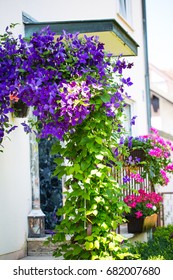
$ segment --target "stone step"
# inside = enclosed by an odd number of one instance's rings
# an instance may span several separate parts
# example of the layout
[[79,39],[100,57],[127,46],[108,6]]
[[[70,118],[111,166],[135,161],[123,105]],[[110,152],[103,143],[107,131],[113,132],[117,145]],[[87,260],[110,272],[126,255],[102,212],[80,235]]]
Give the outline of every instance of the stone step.
[[[50,235],[45,236],[47,237],[41,238],[28,238],[27,241],[27,255],[24,259],[32,260],[33,259],[37,260],[40,259],[56,259],[52,256],[53,254],[53,252],[57,247],[59,245],[50,243],[45,245],[45,243]],[[126,238],[132,240],[130,241],[134,241],[142,239],[145,241],[146,237],[144,233],[135,235],[133,234],[129,234],[127,231],[127,226],[125,225],[121,225],[120,228],[120,234]],[[61,258],[55,258],[58,259],[63,259],[63,257],[59,257]]]
[[51,243],[45,245],[45,240],[46,242],[49,236],[47,236],[43,238],[28,238],[27,241],[27,255],[30,256],[52,256],[53,252],[57,247],[57,244],[55,245]]
[[[45,243],[50,235],[45,236],[47,237],[39,238],[28,238],[27,241],[27,255],[30,256],[52,256],[53,252],[57,247],[59,245],[50,243],[48,245],[46,244],[45,246]],[[121,233],[124,237],[129,238],[133,237],[133,234],[128,234],[127,231],[126,227],[122,225],[120,229],[120,235]]]

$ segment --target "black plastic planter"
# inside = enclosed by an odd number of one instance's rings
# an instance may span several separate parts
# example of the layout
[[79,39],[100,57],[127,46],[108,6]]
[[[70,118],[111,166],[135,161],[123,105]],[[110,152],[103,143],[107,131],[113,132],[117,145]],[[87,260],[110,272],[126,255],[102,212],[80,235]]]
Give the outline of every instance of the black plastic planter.
[[23,101],[19,100],[18,101],[12,104],[12,108],[14,109],[14,113],[13,113],[15,117],[22,118],[27,117],[28,111],[29,111],[28,107]]
[[144,217],[141,217],[137,219],[135,216],[133,216],[130,215],[126,217],[128,221],[127,225],[128,229],[128,233],[142,233],[143,231]]
[[143,149],[134,149],[136,150],[132,150],[130,151],[130,155],[134,161],[136,159],[134,158],[139,158],[140,160],[140,162],[145,161],[146,157],[145,152]]
[[126,216],[127,221],[128,219],[127,225],[128,229],[128,233],[141,233],[146,231],[152,228],[156,227],[157,219],[157,214],[153,214],[150,216],[137,218],[134,216],[130,215]]

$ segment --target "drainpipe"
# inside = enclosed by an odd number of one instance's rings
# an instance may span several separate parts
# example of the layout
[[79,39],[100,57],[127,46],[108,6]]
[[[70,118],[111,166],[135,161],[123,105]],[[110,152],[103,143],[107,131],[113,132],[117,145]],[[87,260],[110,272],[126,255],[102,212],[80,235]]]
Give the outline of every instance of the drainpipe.
[[150,130],[151,126],[151,109],[150,92],[150,87],[149,74],[149,70],[148,53],[148,48],[147,31],[147,24],[146,7],[146,0],[142,0],[142,9],[143,27],[143,34],[144,46],[144,50],[145,68],[145,79],[146,93],[147,111],[147,117],[148,131]]

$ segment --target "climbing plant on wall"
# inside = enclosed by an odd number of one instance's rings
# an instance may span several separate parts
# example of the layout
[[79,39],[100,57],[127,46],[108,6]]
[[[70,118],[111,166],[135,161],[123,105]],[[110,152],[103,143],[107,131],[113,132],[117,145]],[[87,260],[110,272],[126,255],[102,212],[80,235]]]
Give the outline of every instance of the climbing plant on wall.
[[[126,103],[125,99],[129,97],[124,88],[133,85],[129,77],[125,78],[122,70],[131,68],[132,64],[127,62],[121,57],[113,58],[111,54],[105,54],[104,45],[100,43],[97,37],[87,37],[79,38],[78,34],[69,34],[65,32],[55,40],[55,35],[48,27],[38,33],[34,33],[31,38],[27,39],[21,37],[14,39],[9,29],[1,38],[0,47],[0,101],[2,105],[0,113],[1,122],[0,135],[2,141],[5,132],[9,133],[13,126],[9,129],[8,113],[15,110],[13,104],[20,100],[29,107],[33,107],[33,114],[38,117],[36,122],[28,124],[22,123],[26,132],[31,132],[33,124],[36,129],[37,138],[46,138],[51,135],[57,139],[52,151],[54,155],[62,155],[54,160],[57,165],[54,174],[60,178],[66,175],[66,201],[64,207],[58,211],[58,215],[63,215],[63,221],[55,229],[55,235],[51,238],[53,243],[61,242],[54,253],[55,257],[63,254],[65,259],[121,259],[133,257],[128,251],[128,247],[122,237],[116,233],[117,226],[123,222],[122,214],[129,209],[121,198],[123,186],[119,185],[111,175],[111,166],[115,165],[118,170],[123,164],[117,157],[120,152],[126,154],[126,149],[123,145],[121,137],[124,132],[122,124],[122,119]],[[8,67],[8,78],[6,73]]]

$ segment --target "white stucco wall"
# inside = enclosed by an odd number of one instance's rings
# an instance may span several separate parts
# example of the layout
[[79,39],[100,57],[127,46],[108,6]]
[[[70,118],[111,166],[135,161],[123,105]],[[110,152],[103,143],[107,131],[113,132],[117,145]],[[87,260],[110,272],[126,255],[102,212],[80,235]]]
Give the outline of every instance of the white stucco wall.
[[116,19],[123,27],[129,34],[133,38],[135,39],[139,46],[138,49],[138,57],[127,57],[127,60],[134,63],[133,69],[127,72],[131,79],[133,83],[131,87],[126,90],[132,98],[130,103],[132,107],[132,116],[137,115],[135,126],[132,127],[132,134],[135,136],[142,135],[148,133],[147,115],[146,100],[145,76],[145,66],[143,33],[142,9],[141,5],[141,1],[137,0],[132,0],[131,20],[130,24],[122,19],[116,10],[115,17]]
[[33,0],[31,1],[25,1],[25,11],[31,15],[39,21],[64,21],[75,20],[98,19],[103,19],[114,18],[116,4],[116,0],[106,0],[108,1],[102,0],[62,0],[64,1],[58,0],[51,0],[47,1],[41,0]]
[[18,35],[16,34],[22,33],[23,35],[23,30],[22,19],[23,3],[25,1],[17,0],[1,0],[0,3],[0,34],[3,34],[6,27],[10,25],[12,23],[20,23],[20,25],[16,26],[16,28],[14,30],[14,34]]
[[[0,256],[15,252],[24,251],[26,244],[26,238],[28,234],[27,216],[31,208],[31,195],[30,172],[30,162],[29,139],[27,135],[23,132],[23,128],[20,125],[21,119],[15,119],[12,121],[15,125],[19,125],[18,129],[10,134],[10,139],[3,140],[4,152],[0,154]],[[11,0],[0,0],[0,34],[3,34],[6,27],[13,23],[21,23],[14,30],[14,35],[23,34],[22,15],[23,6],[22,8],[23,1],[17,0],[13,1]]]
[[23,131],[23,129],[20,125],[21,119],[15,119],[15,125],[19,125],[19,128],[10,135],[10,140],[6,138],[3,142],[4,148],[4,152],[0,154],[0,255],[6,254],[10,252],[14,252],[23,249],[26,245],[26,238],[28,233],[27,220],[27,216],[31,208],[31,198],[30,175],[30,163],[29,140],[27,135]]

